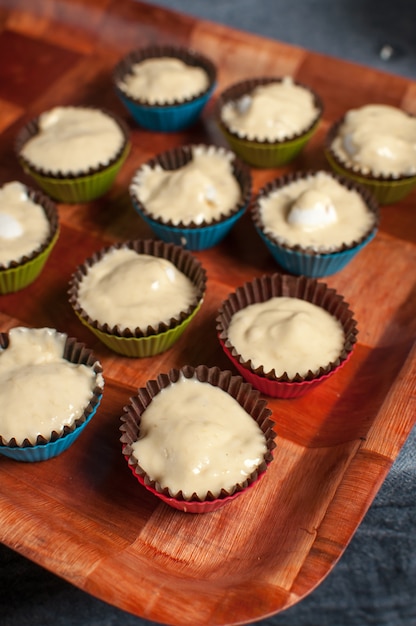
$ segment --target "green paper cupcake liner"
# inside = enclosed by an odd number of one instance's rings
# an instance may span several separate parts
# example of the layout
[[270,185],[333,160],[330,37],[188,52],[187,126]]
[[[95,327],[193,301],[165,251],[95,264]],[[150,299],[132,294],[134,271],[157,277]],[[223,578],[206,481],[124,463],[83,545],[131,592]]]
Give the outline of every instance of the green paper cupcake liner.
[[238,100],[245,95],[249,94],[257,87],[283,81],[282,78],[268,77],[260,77],[239,82],[227,88],[220,94],[216,106],[215,114],[219,128],[232,149],[240,158],[253,167],[264,168],[271,168],[283,166],[295,159],[307,144],[317,129],[323,114],[323,104],[319,96],[310,87],[294,81],[295,85],[302,87],[312,94],[318,111],[317,115],[310,125],[301,132],[282,140],[262,140],[248,139],[229,129],[221,118],[221,111],[226,104]]
[[21,161],[21,164],[26,173],[31,176],[46,193],[56,200],[67,204],[88,202],[102,196],[110,189],[130,150],[130,144],[127,144],[119,159],[114,163],[101,171],[94,174],[79,177],[71,179],[63,179],[44,176],[30,167],[26,162]]
[[164,332],[158,334],[141,337],[124,337],[109,334],[91,325],[77,312],[76,313],[81,322],[95,334],[98,339],[111,350],[117,353],[128,357],[137,358],[141,358],[150,357],[166,351],[172,347],[175,342],[179,339],[198,312],[202,304],[202,300],[189,317],[184,320],[181,324]]
[[48,220],[50,229],[47,237],[43,243],[29,255],[24,257],[18,262],[11,262],[9,266],[4,266],[0,265],[0,296],[22,290],[33,282],[41,273],[59,237],[59,219],[57,209],[54,203],[49,197],[45,196],[42,192],[26,187],[28,198],[33,202],[43,208],[45,215]]
[[3,270],[0,269],[0,294],[2,295],[18,291],[30,285],[39,276],[43,269],[49,256],[57,241],[59,234],[58,230],[54,237],[46,248],[39,255],[32,259],[21,265]]
[[240,138],[236,135],[231,133],[222,124],[220,127],[232,150],[243,160],[247,163],[255,167],[264,169],[278,167],[285,165],[294,160],[307,144],[317,129],[318,123],[316,123],[309,131],[300,137],[280,143],[272,144],[268,144],[251,141]]
[[331,147],[345,118],[341,118],[330,127],[325,139],[325,156],[331,168],[337,173],[359,184],[368,190],[374,197],[380,205],[387,205],[396,203],[408,196],[416,186],[416,175],[404,176],[399,177],[387,176],[379,176],[360,172],[358,168],[354,169],[343,162],[336,154]]
[[[25,144],[39,132],[38,117],[31,120],[21,129],[16,138],[15,145],[15,152],[24,171],[36,181],[40,188],[52,198],[62,203],[82,203],[91,201],[105,194],[110,188],[129,153],[131,145],[129,138],[129,130],[125,121],[106,109],[97,109],[113,119],[119,127],[123,134],[124,140],[123,144],[108,164],[98,164],[86,170],[68,174],[60,172],[47,171],[37,167],[22,155],[22,150]],[[82,107],[94,109],[94,107]]]
[[[197,314],[203,302],[206,288],[206,272],[197,258],[180,246],[162,241],[149,239],[123,242],[102,249],[78,267],[72,276],[69,285],[69,302],[80,321],[92,332],[110,349],[125,356],[140,358],[154,355],[168,350],[180,337]],[[195,301],[168,322],[162,322],[152,327],[142,328],[126,328],[120,331],[119,326],[111,327],[107,324],[91,318],[78,301],[78,295],[79,285],[92,266],[113,249],[127,248],[133,250],[138,254],[150,255],[168,260],[192,282],[196,288]]]
[[334,171],[339,174],[350,179],[366,188],[374,197],[380,205],[387,205],[396,203],[408,196],[416,186],[416,176],[403,178],[395,180],[378,180],[373,178],[362,176],[342,166],[340,162],[335,159],[331,151],[326,150],[325,155],[329,164]]

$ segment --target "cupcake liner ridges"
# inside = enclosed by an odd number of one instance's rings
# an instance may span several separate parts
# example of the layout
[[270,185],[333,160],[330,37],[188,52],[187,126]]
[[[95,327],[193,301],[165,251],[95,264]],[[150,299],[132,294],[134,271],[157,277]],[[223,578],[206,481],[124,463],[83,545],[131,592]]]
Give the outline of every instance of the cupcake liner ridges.
[[354,190],[361,196],[369,210],[374,216],[374,222],[371,228],[364,233],[361,238],[349,244],[344,244],[335,250],[326,252],[319,252],[310,247],[286,244],[269,234],[264,232],[261,216],[260,201],[274,192],[295,181],[313,176],[317,172],[309,171],[297,171],[272,180],[259,190],[252,208],[251,215],[256,230],[277,263],[286,271],[293,274],[316,278],[327,276],[342,270],[376,235],[379,223],[379,209],[378,204],[373,195],[365,188],[343,176],[326,172],[327,175],[332,177],[349,190]]
[[15,143],[15,152],[20,163],[25,172],[34,179],[42,190],[57,201],[65,203],[82,203],[91,201],[103,195],[109,190],[128,155],[130,150],[129,131],[127,126],[123,119],[104,109],[99,109],[115,120],[122,131],[124,136],[124,142],[120,149],[114,156],[109,163],[105,164],[98,163],[87,171],[81,171],[74,173],[56,173],[43,170],[27,160],[21,153],[23,146],[34,136],[38,133],[38,118],[31,119],[18,133]]
[[228,150],[213,145],[209,146],[198,146],[186,145],[171,149],[156,156],[143,165],[135,174],[130,185],[130,196],[133,206],[142,219],[147,223],[156,235],[165,242],[170,242],[190,250],[203,250],[217,245],[230,231],[236,222],[241,218],[250,202],[252,186],[252,181],[249,168],[235,156],[232,161],[233,173],[241,189],[241,195],[240,200],[233,210],[226,215],[218,219],[198,225],[194,223],[188,224],[174,224],[170,221],[165,222],[149,213],[144,205],[139,199],[135,190],[140,173],[143,167],[153,168],[159,166],[166,170],[176,170],[187,164],[192,158],[192,151],[196,148],[205,148],[213,153],[228,154]]
[[368,190],[374,197],[380,205],[386,205],[396,203],[408,196],[416,186],[416,175],[391,176],[374,175],[362,172],[359,167],[353,167],[342,161],[332,148],[332,144],[339,131],[344,119],[343,117],[331,126],[325,138],[325,155],[328,162],[332,169],[337,173],[352,180]]
[[[69,301],[80,321],[106,345],[115,352],[131,357],[143,357],[152,356],[168,349],[176,342],[186,329],[198,312],[202,304],[206,288],[206,272],[198,260],[189,252],[178,246],[160,241],[150,240],[134,240],[126,242],[121,242],[101,249],[77,268],[70,280],[69,287]],[[179,314],[177,318],[172,318],[169,324],[162,322],[156,327],[125,329],[121,330],[117,327],[111,327],[107,324],[92,319],[80,305],[78,301],[78,292],[79,284],[92,266],[110,251],[123,247],[129,248],[140,254],[146,254],[166,259],[174,264],[176,268],[191,280],[197,288],[195,302]]]
[[[357,340],[357,324],[347,302],[344,300],[343,296],[322,282],[303,276],[298,277],[276,273],[271,275],[265,275],[241,286],[228,296],[219,309],[216,321],[217,334],[221,345],[225,353],[238,370],[241,375],[257,389],[268,396],[283,398],[299,397],[331,376],[343,366],[349,359]],[[343,325],[344,335],[344,346],[339,356],[335,361],[324,366],[315,372],[309,371],[307,375],[290,378],[286,373],[276,378],[274,371],[265,372],[262,366],[254,368],[251,361],[244,361],[228,339],[227,331],[232,318],[235,313],[254,303],[266,301],[273,297],[280,296],[299,298],[321,307],[336,318]]]
[[254,167],[261,168],[273,168],[283,166],[294,160],[304,148],[317,129],[323,113],[323,104],[318,94],[308,86],[296,81],[295,84],[305,88],[312,93],[319,113],[309,126],[302,131],[283,140],[274,141],[247,139],[230,130],[221,119],[221,110],[227,103],[232,102],[253,91],[256,87],[281,81],[281,78],[269,77],[260,77],[242,81],[228,87],[220,94],[216,104],[215,115],[220,129],[233,151],[244,161]]
[[48,236],[42,244],[35,250],[31,254],[24,257],[18,262],[13,261],[7,267],[0,265],[0,295],[10,293],[21,290],[33,282],[41,273],[50,254],[56,243],[59,236],[59,219],[57,209],[52,200],[39,191],[30,188],[26,188],[30,199],[35,203],[43,208],[49,223],[50,228]]
[[[0,434],[0,454],[18,461],[27,462],[34,462],[46,460],[57,456],[69,448],[80,435],[94,416],[102,399],[104,386],[97,384],[93,391],[93,394],[88,404],[84,409],[83,414],[70,426],[65,426],[62,432],[53,431],[48,439],[39,435],[34,445],[27,439],[19,446],[14,439],[4,442]],[[74,338],[67,337],[63,357],[70,362],[85,365],[92,368],[96,374],[102,374],[102,367],[92,351]],[[0,350],[8,349],[9,341],[8,333],[0,333]],[[28,403],[28,411],[30,411],[30,403]]]
[[[113,71],[113,83],[118,96],[137,124],[148,130],[163,132],[174,132],[186,129],[197,121],[216,86],[217,70],[211,60],[195,50],[169,45],[163,46],[154,45],[140,49],[133,50],[119,61]],[[168,57],[178,58],[188,65],[201,67],[208,74],[209,84],[205,91],[193,97],[185,98],[177,102],[166,104],[150,104],[144,100],[132,98],[120,87],[120,83],[129,72],[132,65],[151,58],[159,58]]]
[[[254,486],[265,473],[269,464],[273,459],[273,451],[276,446],[275,441],[276,435],[270,409],[268,409],[266,401],[247,383],[239,376],[235,376],[229,370],[224,371],[216,367],[210,367],[201,365],[197,367],[185,366],[180,369],[172,369],[167,373],[159,374],[157,379],[148,381],[145,387],[138,389],[137,393],[124,408],[120,429],[121,433],[122,453],[126,459],[131,470],[138,481],[152,493],[167,504],[181,511],[191,513],[203,513],[213,511],[221,507]],[[160,484],[149,477],[132,454],[132,444],[139,438],[141,416],[157,394],[165,388],[176,383],[181,376],[202,382],[206,382],[218,387],[231,395],[252,417],[258,424],[265,436],[267,449],[263,460],[254,472],[241,484],[237,484],[231,491],[224,490],[216,497],[209,491],[204,499],[195,494],[189,499],[184,498],[182,492],[172,495],[167,488],[162,488]]]

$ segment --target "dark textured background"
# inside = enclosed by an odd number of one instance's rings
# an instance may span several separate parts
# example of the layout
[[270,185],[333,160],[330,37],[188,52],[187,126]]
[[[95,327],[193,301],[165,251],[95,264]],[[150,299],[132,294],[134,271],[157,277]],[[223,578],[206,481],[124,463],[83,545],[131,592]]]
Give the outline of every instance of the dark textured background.
[[[257,626],[416,626],[416,433],[414,429],[376,499],[341,560],[325,581],[303,601],[285,612],[257,622]],[[156,2],[150,2],[261,35],[414,79],[416,75],[416,2],[412,0],[168,0]],[[156,623],[134,617],[91,597],[8,549],[0,545],[0,626],[150,626]],[[389,60],[381,59],[380,50],[385,46],[391,46],[393,53]]]

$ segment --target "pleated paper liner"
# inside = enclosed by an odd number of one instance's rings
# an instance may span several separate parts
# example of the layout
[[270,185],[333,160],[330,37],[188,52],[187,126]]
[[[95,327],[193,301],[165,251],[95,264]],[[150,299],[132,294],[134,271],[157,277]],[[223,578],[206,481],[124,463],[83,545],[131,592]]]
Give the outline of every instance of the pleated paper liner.
[[[76,269],[70,280],[69,287],[69,301],[80,321],[110,349],[122,355],[137,358],[152,356],[168,350],[182,335],[197,314],[202,304],[206,289],[206,273],[200,262],[188,251],[178,246],[155,240],[133,240],[106,247],[97,252]],[[97,320],[93,320],[81,306],[78,300],[79,284],[92,266],[113,249],[128,248],[133,250],[138,254],[144,254],[167,259],[193,283],[197,289],[195,301],[185,310],[181,312],[167,324],[162,322],[156,327],[126,329],[120,330],[118,326],[112,327]]]
[[216,103],[215,116],[220,129],[231,148],[241,159],[253,167],[262,168],[273,168],[285,165],[294,160],[305,147],[316,131],[323,115],[323,104],[318,94],[309,87],[294,80],[294,84],[308,90],[313,96],[314,102],[318,110],[318,114],[308,126],[301,131],[291,136],[281,140],[263,140],[251,138],[246,138],[233,131],[222,121],[221,114],[223,107],[227,104],[238,100],[245,95],[249,95],[257,87],[283,81],[281,77],[258,77],[236,83],[223,90]]
[[[229,150],[213,145],[187,145],[176,147],[162,153],[151,159],[135,172],[130,185],[130,195],[133,206],[142,219],[146,222],[157,236],[164,241],[174,243],[190,250],[203,250],[217,245],[230,231],[235,224],[243,215],[251,200],[252,180],[249,168]],[[175,224],[171,221],[165,221],[155,216],[147,210],[145,204],[138,198],[138,191],[144,168],[154,169],[157,165],[168,171],[176,170],[183,167],[192,160],[192,154],[195,149],[204,150],[212,154],[229,155],[231,159],[233,174],[237,181],[241,191],[240,200],[234,208],[219,218],[202,224],[190,223],[183,223]]]
[[[14,439],[6,441],[0,436],[0,454],[18,461],[27,462],[43,461],[57,456],[68,449],[78,438],[94,416],[102,399],[104,382],[101,365],[94,355],[93,351],[88,348],[82,343],[78,342],[75,338],[67,337],[66,339],[63,357],[71,363],[82,364],[92,368],[96,375],[100,375],[100,379],[93,390],[92,397],[79,418],[70,426],[65,425],[61,432],[51,431],[49,438],[39,435],[36,441],[32,442],[27,439],[19,446]],[[9,333],[0,333],[0,350],[7,350],[9,343]],[[27,412],[30,412],[31,398],[22,398],[22,403],[25,403]]]
[[275,191],[284,187],[296,181],[315,176],[320,172],[308,171],[299,171],[274,179],[259,190],[254,202],[251,214],[256,230],[277,263],[286,271],[292,274],[318,278],[333,274],[342,270],[376,235],[379,223],[379,209],[378,204],[372,194],[365,188],[342,176],[324,171],[326,175],[331,176],[348,190],[352,190],[359,194],[366,205],[368,210],[373,216],[373,223],[359,239],[342,245],[338,249],[329,251],[320,250],[319,252],[310,247],[303,247],[299,245],[292,245],[282,241],[265,231],[261,215],[260,201],[269,196]]
[[[137,124],[148,130],[162,132],[173,132],[183,130],[196,123],[215,89],[217,77],[216,67],[212,61],[204,55],[195,50],[178,46],[166,45],[167,46],[154,45],[134,50],[129,53],[118,62],[113,71],[113,85],[118,96]],[[171,103],[150,103],[143,99],[134,98],[123,90],[122,84],[125,76],[129,74],[133,65],[148,59],[163,57],[177,58],[183,61],[186,65],[200,67],[205,71],[208,77],[208,86],[203,92]]]
[[364,173],[358,165],[354,165],[344,162],[332,148],[333,142],[337,135],[344,121],[344,116],[331,126],[325,138],[325,155],[328,162],[332,169],[337,173],[349,179],[366,188],[374,197],[380,205],[386,205],[393,204],[407,197],[413,190],[416,186],[416,175],[405,175],[399,176],[377,175],[366,172]]
[[[254,387],[267,396],[282,398],[294,398],[303,395],[336,373],[350,358],[357,340],[357,325],[353,314],[343,296],[322,282],[303,276],[298,277],[276,273],[271,275],[265,275],[239,287],[221,304],[216,320],[216,325],[219,341],[225,353],[243,377]],[[245,361],[228,339],[228,329],[234,314],[252,304],[265,302],[274,297],[284,296],[302,299],[324,309],[342,324],[344,332],[344,344],[338,358],[333,362],[324,364],[315,372],[309,371],[306,376],[297,375],[291,379],[286,373],[281,376],[276,376],[274,370],[267,372],[262,366],[255,368],[250,361]]]
[[45,195],[39,191],[26,187],[27,194],[31,201],[43,208],[46,217],[49,223],[49,231],[46,239],[30,254],[16,261],[12,261],[8,266],[0,265],[0,295],[15,292],[23,289],[35,281],[41,273],[56,243],[59,236],[59,219],[57,209],[53,201]]
[[[149,491],[171,507],[187,513],[205,513],[214,511],[235,499],[257,485],[259,481],[264,475],[273,458],[273,451],[276,446],[275,442],[276,434],[270,410],[267,406],[267,402],[248,384],[239,376],[235,376],[229,371],[224,371],[216,367],[199,366],[195,368],[188,365],[180,369],[172,369],[167,373],[159,374],[156,380],[151,380],[132,397],[121,418],[121,432],[122,452],[135,478]],[[209,490],[204,498],[199,497],[194,493],[190,499],[184,498],[182,492],[172,494],[170,490],[148,476],[132,453],[132,445],[140,436],[140,429],[141,417],[146,408],[151,404],[153,398],[164,389],[176,383],[182,377],[210,384],[221,389],[237,400],[242,407],[256,422],[264,434],[267,448],[264,458],[256,469],[244,482],[237,484],[229,492],[223,489],[219,495],[213,495]]]
[[[25,144],[39,132],[39,117],[34,118],[23,127],[18,134],[15,143],[15,152],[20,163],[25,172],[34,179],[42,190],[57,201],[65,203],[85,203],[102,196],[110,189],[130,150],[129,130],[123,119],[104,109],[98,109],[114,120],[122,131],[124,139],[122,146],[107,164],[101,164],[97,154],[97,163],[85,171],[71,172],[58,172],[48,171],[38,167],[23,156],[22,151]],[[93,107],[81,107],[93,109]]]

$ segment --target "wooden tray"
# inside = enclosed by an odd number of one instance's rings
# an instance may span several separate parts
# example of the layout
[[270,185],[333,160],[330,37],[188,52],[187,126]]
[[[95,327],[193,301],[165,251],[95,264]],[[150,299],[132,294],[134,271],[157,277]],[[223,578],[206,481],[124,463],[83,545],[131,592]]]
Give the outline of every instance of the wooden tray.
[[[160,503],[137,484],[122,457],[118,431],[121,409],[135,389],[164,370],[189,363],[230,367],[216,339],[214,319],[221,301],[243,281],[277,270],[248,219],[243,219],[222,245],[197,255],[206,267],[209,279],[207,297],[199,317],[172,350],[156,358],[132,361],[109,352],[78,322],[67,301],[67,282],[74,268],[95,250],[110,242],[151,235],[130,205],[126,188],[136,167],[156,153],[173,146],[198,141],[223,143],[212,117],[212,102],[206,110],[202,121],[189,133],[166,135],[149,133],[135,127],[117,100],[110,83],[110,71],[121,56],[131,49],[154,41],[190,45],[211,57],[219,66],[219,90],[237,80],[262,74],[291,75],[318,90],[325,104],[325,117],[315,138],[293,167],[298,169],[326,167],[321,144],[329,124],[348,108],[378,101],[400,106],[416,113],[416,86],[407,80],[194,19],[129,0],[0,2],[0,161],[1,183],[17,178],[26,182],[11,148],[17,132],[26,120],[56,104],[96,104],[123,114],[131,126],[133,150],[108,196],[89,205],[60,206],[61,237],[41,277],[25,291],[0,298],[0,328],[4,331],[17,324],[56,327],[92,346],[105,367],[106,388],[102,405],[92,423],[70,450],[52,461],[28,465],[0,457],[0,537],[4,543],[86,591],[136,615],[167,624],[213,625],[250,622],[290,607],[318,585],[339,559],[367,510],[410,431],[416,416],[414,397],[416,316],[416,265],[415,198],[382,209],[381,228],[376,238],[345,270],[325,281],[346,296],[359,322],[359,343],[351,360],[339,374],[299,401],[271,401],[279,437],[275,460],[260,486],[217,512],[203,516],[185,515]],[[255,189],[289,168],[282,170],[253,171]]]

